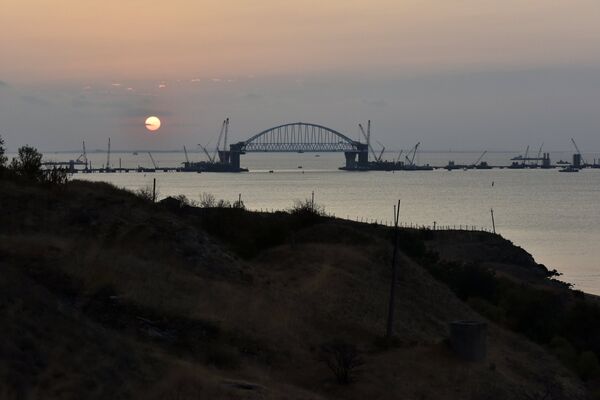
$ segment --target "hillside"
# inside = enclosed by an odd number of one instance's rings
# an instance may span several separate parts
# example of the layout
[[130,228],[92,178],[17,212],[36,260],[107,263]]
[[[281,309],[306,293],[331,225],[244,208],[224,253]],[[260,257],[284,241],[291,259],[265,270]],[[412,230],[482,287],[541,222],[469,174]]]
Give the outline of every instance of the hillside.
[[[382,345],[387,307],[392,249],[389,228],[325,218],[303,218],[285,213],[264,214],[235,209],[205,209],[189,207],[173,199],[155,204],[109,185],[73,181],[61,187],[0,180],[0,382],[0,399],[326,399],[541,399],[552,386],[552,399],[588,399],[588,391],[578,377],[541,346],[490,321],[488,358],[484,363],[467,363],[454,356],[447,346],[448,322],[457,319],[482,319],[469,302],[460,299],[449,287],[432,277],[422,258],[405,247],[400,256],[396,324],[397,341],[390,347]],[[527,253],[488,233],[476,239],[456,233],[434,232],[427,240],[427,247],[445,261],[471,261],[480,246],[498,247],[495,252],[486,250],[478,261],[538,276],[540,268]],[[338,385],[322,360],[321,345],[337,339],[356,345],[364,362],[352,385]],[[538,282],[549,281],[542,271]]]

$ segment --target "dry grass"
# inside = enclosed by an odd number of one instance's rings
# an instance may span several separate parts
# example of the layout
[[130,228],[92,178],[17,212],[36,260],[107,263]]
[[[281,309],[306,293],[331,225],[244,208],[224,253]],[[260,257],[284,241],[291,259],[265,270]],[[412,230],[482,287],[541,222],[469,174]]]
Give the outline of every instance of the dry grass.
[[[580,383],[543,350],[523,339],[491,326],[491,353],[488,362],[466,365],[451,355],[445,344],[448,320],[479,317],[406,255],[401,255],[396,322],[399,347],[383,351],[377,344],[384,331],[390,278],[390,246],[384,229],[335,221],[299,227],[280,245],[266,249],[249,261],[241,261],[224,245],[206,234],[196,213],[176,214],[105,185],[74,182],[60,192],[0,182],[0,205],[13,211],[0,215],[0,285],[1,355],[10,354],[0,365],[0,398],[19,398],[20,393],[30,398],[259,399],[306,399],[335,398],[358,399],[434,399],[517,398],[524,390],[536,390],[548,365],[575,398],[584,398]],[[356,383],[348,387],[336,385],[318,355],[319,345],[340,337],[358,346],[366,362]],[[261,223],[266,230],[269,222],[262,216]],[[138,317],[150,321],[141,326]],[[495,397],[482,397],[490,391]]]

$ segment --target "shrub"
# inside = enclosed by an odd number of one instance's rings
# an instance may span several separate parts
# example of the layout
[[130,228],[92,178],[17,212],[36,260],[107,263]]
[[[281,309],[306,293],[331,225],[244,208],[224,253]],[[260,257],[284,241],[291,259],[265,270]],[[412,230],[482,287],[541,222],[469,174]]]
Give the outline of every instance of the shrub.
[[68,169],[62,168],[58,168],[54,167],[54,168],[44,171],[43,170],[42,180],[47,183],[57,185],[61,185],[67,183],[69,175]]
[[198,206],[198,202],[194,200],[187,198],[185,195],[181,194],[174,197],[177,201],[179,201],[181,207],[187,206],[191,207],[195,207]]
[[335,340],[321,346],[321,359],[333,373],[338,383],[343,384],[348,384],[355,381],[357,371],[364,363],[355,345],[353,345],[341,340]]
[[155,201],[156,197],[158,197],[159,192],[158,191],[154,192],[153,188],[149,186],[146,186],[135,191],[134,194],[138,196],[140,198],[146,201],[152,202]]
[[199,206],[203,208],[212,208],[216,207],[217,203],[216,199],[214,195],[210,193],[203,192],[200,196],[200,199]]

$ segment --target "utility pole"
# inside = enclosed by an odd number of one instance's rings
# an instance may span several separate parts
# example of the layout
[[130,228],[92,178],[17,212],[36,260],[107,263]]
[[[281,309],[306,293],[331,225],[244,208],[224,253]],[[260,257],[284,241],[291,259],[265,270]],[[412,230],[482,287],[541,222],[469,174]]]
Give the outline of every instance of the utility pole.
[[157,202],[156,201],[156,178],[154,178],[153,181],[153,203]]
[[386,335],[386,339],[391,339],[393,335],[393,327],[395,308],[395,296],[397,276],[396,260],[397,258],[398,236],[398,228],[400,208],[400,200],[398,200],[397,206],[394,206],[394,229],[393,242],[392,272],[392,276],[390,288],[390,293],[388,309],[388,313]]
[[314,200],[315,196],[314,195],[314,191],[312,191],[311,200],[311,210],[314,211],[315,209],[315,204]]
[[494,213],[493,208],[489,211],[491,211],[491,216],[493,231],[494,234],[496,234],[495,223],[494,217]]

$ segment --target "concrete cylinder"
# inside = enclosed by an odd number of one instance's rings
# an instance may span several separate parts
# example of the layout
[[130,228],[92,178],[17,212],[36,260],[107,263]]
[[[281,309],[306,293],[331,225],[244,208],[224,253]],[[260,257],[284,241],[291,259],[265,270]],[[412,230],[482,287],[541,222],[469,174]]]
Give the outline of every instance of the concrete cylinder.
[[473,362],[485,360],[487,353],[487,323],[479,321],[460,320],[450,322],[450,345],[455,354],[464,360]]

